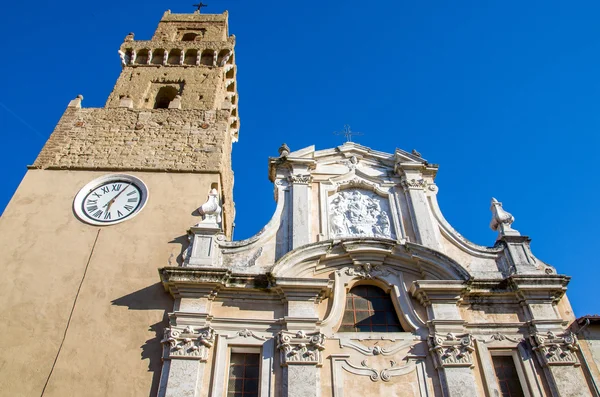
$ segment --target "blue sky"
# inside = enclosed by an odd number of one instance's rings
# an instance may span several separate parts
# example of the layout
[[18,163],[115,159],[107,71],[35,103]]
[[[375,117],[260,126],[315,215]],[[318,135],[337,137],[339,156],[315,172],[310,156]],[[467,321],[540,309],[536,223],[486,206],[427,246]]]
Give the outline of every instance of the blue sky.
[[[344,139],[331,133],[347,124],[364,133],[356,142],[383,151],[418,149],[429,162],[440,164],[438,201],[446,218],[462,235],[481,245],[494,245],[495,233],[488,228],[490,197],[497,197],[516,218],[513,227],[532,238],[533,253],[563,273],[573,276],[568,292],[577,316],[600,312],[600,303],[591,297],[600,280],[596,243],[599,183],[595,168],[599,144],[600,110],[600,2],[594,1],[359,1],[295,2],[273,1],[209,0],[208,13],[230,12],[230,32],[238,37],[236,51],[241,126],[239,143],[234,144],[233,157],[236,182],[236,239],[250,237],[268,221],[275,206],[267,173],[267,157],[277,155],[277,149],[284,141],[294,150],[315,144],[319,150],[339,145]],[[0,189],[1,212],[57,122],[69,100],[82,93],[85,107],[102,107],[121,69],[117,50],[127,32],[134,31],[137,39],[149,39],[164,11],[192,12],[191,1],[64,2],[10,2],[4,5],[4,17],[0,29],[3,39],[2,86],[0,101],[0,163],[3,179]]]

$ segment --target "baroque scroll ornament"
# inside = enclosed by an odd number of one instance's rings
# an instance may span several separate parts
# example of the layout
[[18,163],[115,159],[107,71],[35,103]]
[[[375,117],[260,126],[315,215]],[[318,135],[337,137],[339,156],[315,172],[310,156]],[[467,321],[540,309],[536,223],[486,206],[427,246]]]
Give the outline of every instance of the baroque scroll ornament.
[[296,334],[285,331],[281,331],[277,336],[277,347],[280,351],[280,361],[282,366],[286,366],[292,364],[309,364],[322,365],[322,356],[321,352],[324,348],[325,336],[319,332],[307,334],[303,331],[298,331]]
[[443,367],[471,367],[473,364],[472,352],[474,351],[474,345],[472,336],[469,334],[464,334],[458,335],[451,333],[444,335],[436,334],[430,336],[428,342],[430,347],[430,351],[435,353],[436,361],[436,365]]
[[330,214],[329,216],[331,237],[357,236],[393,238],[392,233],[388,205],[387,201],[374,193],[363,189],[348,189],[339,192],[331,196],[330,201]]
[[206,360],[208,356],[208,349],[214,345],[215,333],[213,329],[209,327],[200,329],[195,329],[188,325],[185,329],[179,330],[172,328],[165,328],[164,339],[160,342],[164,345],[164,358],[184,358]]
[[545,365],[577,365],[578,361],[575,352],[579,350],[576,337],[573,333],[568,332],[558,335],[550,331],[546,333],[536,333],[531,336],[534,351],[538,353]]

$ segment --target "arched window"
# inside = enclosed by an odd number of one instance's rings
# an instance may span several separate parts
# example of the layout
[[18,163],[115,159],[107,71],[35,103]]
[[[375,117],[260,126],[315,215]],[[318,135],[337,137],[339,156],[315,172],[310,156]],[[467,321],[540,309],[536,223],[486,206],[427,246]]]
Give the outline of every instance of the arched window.
[[168,59],[167,63],[171,65],[176,65],[180,64],[181,57],[182,53],[182,51],[178,49],[174,49],[170,51],[169,52]]
[[369,285],[360,285],[351,289],[347,295],[346,306],[341,326],[339,332],[403,332],[390,296],[381,289],[377,287]]
[[178,95],[178,91],[176,88],[169,86],[162,86],[159,90],[156,96],[154,107],[156,109],[167,109],[171,101]]

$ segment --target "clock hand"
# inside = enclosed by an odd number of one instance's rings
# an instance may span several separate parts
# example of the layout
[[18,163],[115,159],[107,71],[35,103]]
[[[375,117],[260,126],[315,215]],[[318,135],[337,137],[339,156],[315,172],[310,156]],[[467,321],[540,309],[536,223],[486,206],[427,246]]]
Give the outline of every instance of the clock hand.
[[133,183],[130,183],[122,190],[108,202],[105,206],[108,205],[107,212],[109,211],[111,206],[120,195]]

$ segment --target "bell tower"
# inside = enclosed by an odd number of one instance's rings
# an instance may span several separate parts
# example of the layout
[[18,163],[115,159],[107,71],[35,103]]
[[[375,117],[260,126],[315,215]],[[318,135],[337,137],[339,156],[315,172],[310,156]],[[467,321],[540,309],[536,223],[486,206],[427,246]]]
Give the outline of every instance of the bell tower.
[[[86,395],[145,396],[157,394],[162,364],[162,341],[167,312],[173,310],[173,301],[157,280],[157,269],[181,264],[189,240],[186,232],[210,206],[216,220],[213,233],[223,233],[226,241],[232,234],[234,212],[231,149],[238,136],[239,124],[234,45],[236,38],[228,33],[228,12],[220,14],[177,14],[165,12],[151,40],[137,40],[131,32],[119,47],[122,71],[103,108],[82,107],[82,94],[71,100],[55,128],[0,218],[0,266],[12,280],[0,292],[0,317],[6,320],[0,330],[7,337],[0,345],[7,359],[0,359],[0,383],[5,394],[24,396]],[[117,57],[106,65],[119,66]]]

